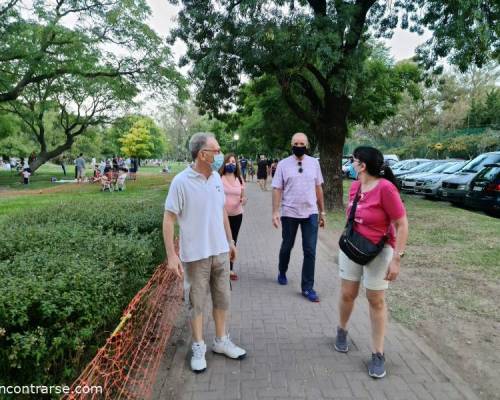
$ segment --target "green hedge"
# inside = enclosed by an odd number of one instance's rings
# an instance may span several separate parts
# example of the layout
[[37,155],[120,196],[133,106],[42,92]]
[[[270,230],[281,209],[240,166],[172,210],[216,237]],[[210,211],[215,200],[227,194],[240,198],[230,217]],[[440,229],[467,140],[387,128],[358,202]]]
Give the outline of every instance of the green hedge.
[[0,384],[16,385],[29,384],[54,384],[71,383],[119,321],[123,309],[151,275],[155,267],[164,257],[161,233],[162,208],[160,199],[109,199],[83,203],[75,202],[39,209],[5,218],[0,224],[3,235],[0,250],[0,360]]

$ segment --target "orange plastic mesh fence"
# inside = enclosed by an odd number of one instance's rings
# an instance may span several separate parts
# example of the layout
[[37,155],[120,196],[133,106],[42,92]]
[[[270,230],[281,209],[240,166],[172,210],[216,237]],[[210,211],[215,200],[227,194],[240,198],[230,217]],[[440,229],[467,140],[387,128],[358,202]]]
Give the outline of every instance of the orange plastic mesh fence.
[[[133,400],[146,400],[151,398],[154,384],[162,356],[164,352],[182,303],[182,281],[166,268],[166,264],[161,264],[156,270],[154,274],[148,282],[131,301],[123,314],[121,322],[97,354],[73,384],[69,395],[63,396],[63,400],[88,400],[92,399]],[[75,394],[74,389],[78,387],[101,387],[102,391],[93,390],[86,394]]]

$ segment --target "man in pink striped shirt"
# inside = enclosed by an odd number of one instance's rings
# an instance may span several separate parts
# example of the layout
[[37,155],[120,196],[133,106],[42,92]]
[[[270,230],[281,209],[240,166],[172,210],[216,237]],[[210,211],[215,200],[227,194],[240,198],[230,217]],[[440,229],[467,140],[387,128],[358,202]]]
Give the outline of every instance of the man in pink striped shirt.
[[305,154],[308,146],[307,136],[303,133],[295,133],[291,140],[293,154],[279,162],[272,182],[273,192],[273,215],[272,219],[273,225],[277,228],[282,224],[282,242],[279,257],[279,268],[278,283],[285,286],[288,282],[286,275],[290,258],[290,254],[294,244],[297,231],[300,224],[302,236],[302,244],[304,255],[301,286],[302,294],[311,301],[319,303],[319,298],[314,289],[314,278],[316,247],[318,231],[318,226],[325,227],[325,217],[322,185],[323,179],[318,160]]

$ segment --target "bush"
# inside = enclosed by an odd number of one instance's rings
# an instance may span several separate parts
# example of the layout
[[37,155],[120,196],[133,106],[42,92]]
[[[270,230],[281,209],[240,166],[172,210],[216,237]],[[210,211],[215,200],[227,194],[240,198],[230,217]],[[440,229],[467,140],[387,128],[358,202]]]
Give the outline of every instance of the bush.
[[27,382],[35,384],[54,384],[71,383],[85,364],[91,359],[118,322],[122,311],[134,295],[145,283],[164,256],[160,229],[163,211],[158,199],[147,200],[124,198],[109,198],[110,200],[87,201],[83,208],[81,203],[71,202],[8,217],[2,220],[0,228],[4,234],[0,251],[0,376],[0,384],[21,385]]

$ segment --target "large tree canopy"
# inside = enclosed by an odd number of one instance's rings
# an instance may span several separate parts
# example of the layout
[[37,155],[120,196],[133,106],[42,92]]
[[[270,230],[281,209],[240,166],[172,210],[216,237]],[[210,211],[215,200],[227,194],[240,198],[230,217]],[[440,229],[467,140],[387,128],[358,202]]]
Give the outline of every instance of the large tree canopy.
[[[181,63],[193,62],[191,75],[198,88],[197,103],[201,110],[217,115],[230,109],[236,100],[242,77],[259,78],[265,74],[274,76],[281,90],[282,97],[292,112],[308,126],[308,133],[317,140],[325,176],[326,207],[340,206],[342,202],[340,160],[350,117],[359,116],[368,121],[379,122],[394,111],[392,105],[399,101],[398,94],[391,95],[392,90],[402,90],[404,86],[377,79],[378,88],[372,78],[381,73],[387,75],[394,73],[393,68],[383,63],[366,63],[373,55],[373,37],[390,37],[397,25],[419,32],[429,29],[434,35],[419,51],[420,60],[427,69],[438,68],[440,58],[446,56],[463,69],[472,64],[482,65],[491,57],[499,57],[499,36],[498,25],[499,5],[497,1],[479,1],[409,0],[381,1],[369,0],[182,0],[183,7],[179,15],[179,27],[173,32],[172,39],[181,38],[187,45],[187,53]],[[389,105],[380,109],[380,103]],[[404,70],[400,78],[404,83]]]
[[60,77],[94,78],[99,77],[118,77],[136,85],[146,86],[160,93],[165,93],[164,88],[179,78],[171,60],[169,49],[158,35],[148,27],[147,19],[151,12],[145,0],[32,0],[24,1],[10,0],[4,5],[0,5],[0,103],[17,99],[25,89],[33,85]]
[[[155,96],[167,98],[182,98],[186,97],[185,80],[175,67],[166,41],[149,28],[147,21],[151,11],[144,0],[31,0],[20,2],[12,0],[0,9],[0,112],[14,114],[21,120],[24,129],[40,144],[36,160],[30,166],[33,171],[49,160],[70,149],[76,138],[86,133],[90,127],[111,122],[132,105],[137,95],[142,91],[154,92]],[[48,123],[47,117],[48,113],[57,114],[56,123]],[[49,136],[58,140],[46,140]]]

